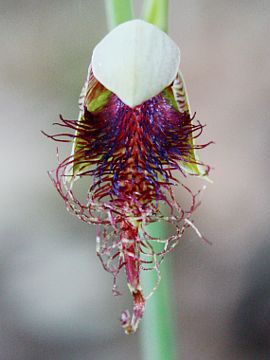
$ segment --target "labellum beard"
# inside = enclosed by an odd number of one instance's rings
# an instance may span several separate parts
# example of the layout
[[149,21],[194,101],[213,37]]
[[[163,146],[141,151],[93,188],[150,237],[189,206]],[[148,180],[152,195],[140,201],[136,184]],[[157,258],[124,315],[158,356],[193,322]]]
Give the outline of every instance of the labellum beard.
[[[62,142],[72,142],[73,146],[72,154],[58,165],[57,169],[50,173],[53,183],[66,204],[68,210],[85,222],[98,225],[97,252],[105,269],[114,275],[113,292],[119,294],[116,283],[119,272],[124,268],[126,272],[127,283],[134,300],[132,317],[127,310],[122,313],[121,322],[127,334],[135,332],[144,311],[145,301],[140,282],[140,274],[142,270],[156,270],[159,283],[159,267],[165,255],[175,247],[187,227],[195,225],[188,219],[199,204],[196,200],[198,193],[194,194],[173,175],[178,170],[185,178],[187,174],[206,177],[210,169],[196,158],[195,151],[208,145],[195,145],[194,140],[202,133],[203,125],[191,118],[183,81],[179,73],[172,82],[156,95],[139,104],[132,107],[128,105],[113,91],[97,80],[90,65],[88,76],[80,98],[80,114],[78,120],[68,120],[61,117],[58,125],[64,128],[64,132],[54,135],[46,135],[55,140]],[[160,221],[172,224],[175,230],[173,234],[166,239],[152,238],[147,229],[149,224]],[[184,209],[175,198],[172,189],[177,183],[191,195],[191,205],[189,209]],[[75,190],[75,184],[82,178],[92,179],[84,201],[80,200]],[[160,243],[163,247],[157,251],[154,243]]]

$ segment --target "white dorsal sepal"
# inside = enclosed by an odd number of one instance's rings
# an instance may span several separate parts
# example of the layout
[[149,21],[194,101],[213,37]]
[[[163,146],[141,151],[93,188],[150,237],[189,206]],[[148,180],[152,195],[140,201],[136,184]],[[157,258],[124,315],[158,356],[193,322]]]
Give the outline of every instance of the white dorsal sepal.
[[172,83],[176,76],[180,63],[180,51],[178,47],[168,35],[154,26],[142,20],[135,19],[122,24],[111,31],[94,49],[92,59],[92,64],[93,74],[100,83],[119,97],[124,103],[130,107],[134,107],[144,102],[159,93]]

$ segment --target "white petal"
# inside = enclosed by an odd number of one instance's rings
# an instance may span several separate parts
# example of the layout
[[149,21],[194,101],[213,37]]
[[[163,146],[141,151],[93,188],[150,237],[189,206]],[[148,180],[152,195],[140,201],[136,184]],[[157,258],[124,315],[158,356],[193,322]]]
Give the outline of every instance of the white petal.
[[92,67],[94,75],[99,82],[108,89],[114,93],[126,104],[131,107],[135,107],[159,93],[172,83],[176,76],[180,62],[180,51],[177,45],[172,41],[168,35],[154,26],[142,20],[137,19],[121,24],[110,32],[94,49],[92,59]]

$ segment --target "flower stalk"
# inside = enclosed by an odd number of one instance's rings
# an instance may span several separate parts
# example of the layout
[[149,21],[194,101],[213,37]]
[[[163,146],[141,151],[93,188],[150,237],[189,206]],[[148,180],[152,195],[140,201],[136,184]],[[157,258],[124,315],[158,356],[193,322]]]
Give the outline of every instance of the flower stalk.
[[[144,315],[142,322],[141,336],[142,354],[144,360],[165,360],[163,359],[172,360],[176,359],[176,353],[172,312],[171,290],[172,286],[170,276],[170,264],[164,262],[160,270],[162,273],[162,280],[154,296],[150,298],[147,306],[147,310]],[[144,3],[143,14],[143,18],[167,33],[168,27],[168,0],[146,0]],[[105,0],[106,3],[108,27],[111,29],[120,23],[119,19],[127,18],[131,16],[131,5],[130,0],[125,1],[121,1],[122,7],[119,8],[119,1],[115,0]],[[167,228],[159,221],[148,226],[148,234],[154,238],[167,238]],[[156,281],[156,273],[152,271],[146,272],[141,275],[143,287],[151,289],[152,284]],[[126,333],[130,333],[130,316],[123,313],[121,321],[123,325],[127,324]],[[161,244],[153,244],[155,252],[161,251]],[[139,291],[143,304],[140,304],[140,312],[144,308],[144,301],[140,289]],[[131,263],[133,267],[137,265],[131,259]],[[126,278],[130,277],[129,271]],[[125,8],[126,14],[122,13]],[[129,278],[127,283],[131,284]],[[138,315],[142,317],[142,313]]]
[[[171,275],[172,273],[171,264],[165,260],[162,264],[160,269],[161,275],[161,281],[153,296],[148,300],[146,310],[142,322],[140,336],[141,334],[142,354],[143,360],[162,360],[166,359],[171,360],[180,360],[179,345],[179,337],[177,340],[178,348],[176,348],[175,336],[176,332],[176,325],[173,319],[174,305],[172,300],[173,298],[173,287]],[[150,225],[148,231],[154,237],[166,238],[168,230],[165,225],[157,222]],[[151,288],[151,286],[155,281],[156,276],[154,272],[144,272],[142,275],[142,282],[143,288]],[[159,252],[160,244],[155,244],[155,250]]]
[[[180,355],[175,346],[175,328],[173,320],[172,311],[173,304],[171,295],[173,287],[171,281],[171,265],[167,262],[163,262],[160,270],[161,274],[162,280],[157,289],[154,296],[149,299],[144,317],[142,323],[141,339],[143,359],[148,360],[156,359],[157,360],[162,360],[165,358],[169,360],[180,359]],[[158,27],[166,33],[168,30],[168,0],[145,0],[143,11],[143,18],[147,21]],[[149,225],[149,234],[155,238],[166,238],[168,230],[164,224],[157,222]],[[155,276],[154,272],[142,273],[142,281],[143,287],[151,287],[155,280]],[[155,244],[155,251],[158,251],[159,244]]]

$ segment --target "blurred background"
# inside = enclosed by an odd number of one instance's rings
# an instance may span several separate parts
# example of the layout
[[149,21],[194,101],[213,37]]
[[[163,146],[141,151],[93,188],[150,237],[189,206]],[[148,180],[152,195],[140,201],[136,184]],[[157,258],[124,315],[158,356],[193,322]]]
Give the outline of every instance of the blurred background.
[[[119,313],[130,304],[129,294],[116,298],[111,294],[112,280],[110,275],[104,271],[95,254],[95,227],[88,226],[69,215],[47,176],[46,170],[56,167],[56,144],[45,138],[39,131],[55,132],[51,125],[60,113],[69,118],[76,118],[78,113],[77,100],[88,69],[92,48],[107,33],[103,1],[91,0],[46,0],[0,0],[0,34],[1,180],[0,235],[0,360],[141,360],[140,331],[133,336],[125,336],[119,325]],[[269,205],[270,65],[269,58],[270,2],[266,0],[170,0],[170,35],[180,45],[182,52],[181,68],[185,77],[193,110],[207,127],[201,141],[215,140],[216,144],[201,152],[200,158],[215,168],[211,174],[214,184],[209,184],[203,195],[203,203],[194,216],[195,224],[214,245],[209,246],[198,238],[193,230],[186,231],[182,244],[165,260],[172,263],[172,295],[177,331],[175,335],[184,360],[242,360],[270,358],[270,278]],[[196,179],[191,181],[197,189],[203,185],[202,180]],[[185,202],[187,196],[180,192],[176,195]],[[60,147],[60,156],[64,156],[68,148]],[[138,16],[141,1],[135,1]],[[121,290],[125,293],[126,289],[122,278]]]

